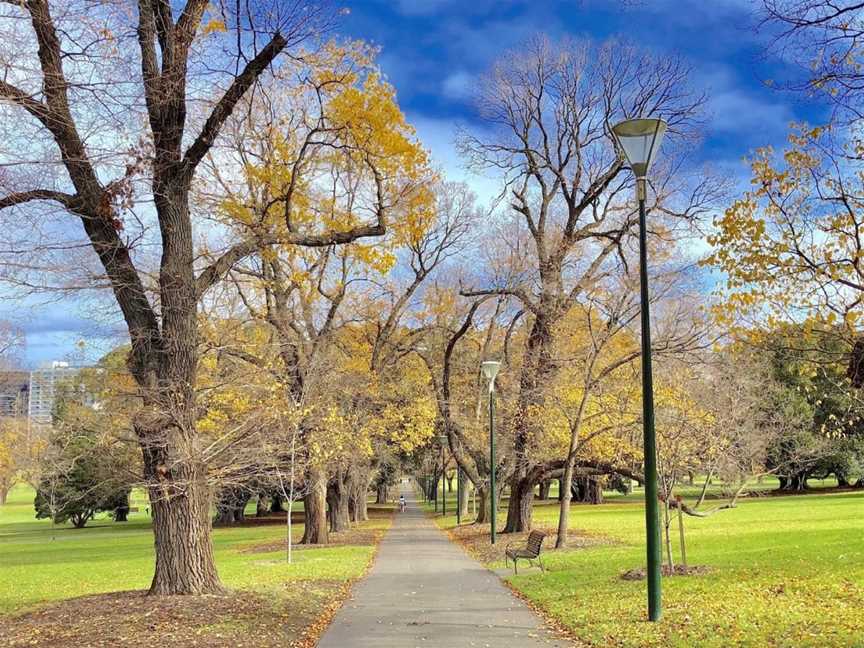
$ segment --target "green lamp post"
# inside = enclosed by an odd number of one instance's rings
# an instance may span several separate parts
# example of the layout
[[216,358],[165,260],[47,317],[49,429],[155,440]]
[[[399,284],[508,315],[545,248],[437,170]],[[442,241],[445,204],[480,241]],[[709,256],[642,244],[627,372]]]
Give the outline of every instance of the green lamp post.
[[496,543],[496,499],[495,495],[496,485],[496,460],[495,437],[495,380],[502,364],[498,361],[483,361],[481,365],[481,370],[488,383],[489,405],[489,440],[490,462],[490,535],[491,545]]
[[667,123],[660,119],[629,119],[612,126],[612,131],[636,178],[636,186],[639,209],[639,245],[642,369],[644,466],[647,551],[648,617],[652,622],[661,618],[661,566],[659,510],[657,484],[656,447],[654,417],[648,280],[647,273],[646,194],[646,177],[667,128]]

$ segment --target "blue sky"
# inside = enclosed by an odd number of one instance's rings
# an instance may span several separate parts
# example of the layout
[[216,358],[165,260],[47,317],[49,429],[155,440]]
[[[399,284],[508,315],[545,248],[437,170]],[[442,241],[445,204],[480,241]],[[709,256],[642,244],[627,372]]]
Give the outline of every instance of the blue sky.
[[[820,122],[825,117],[821,109],[766,86],[765,81],[786,79],[794,71],[764,52],[765,34],[756,34],[751,0],[469,0],[341,0],[348,11],[337,29],[342,34],[376,43],[381,49],[379,64],[397,91],[401,105],[435,159],[451,177],[471,181],[483,198],[492,192],[489,183],[464,173],[453,144],[456,125],[471,126],[475,119],[470,88],[504,50],[517,47],[532,36],[542,32],[554,39],[567,36],[601,40],[615,36],[626,38],[659,53],[678,53],[692,65],[694,88],[709,92],[707,130],[696,157],[710,161],[743,184],[748,173],[743,159],[755,146],[783,145],[790,121]],[[88,356],[97,357],[123,336],[122,323],[112,316],[103,319],[114,323],[93,324],[93,306],[68,301],[17,312],[27,333],[26,363],[33,365],[78,354],[75,342],[85,336],[89,341]]]
[[599,40],[621,36],[657,53],[677,53],[692,65],[694,88],[709,92],[707,133],[699,155],[740,176],[748,172],[741,159],[753,148],[767,144],[782,145],[791,120],[820,121],[820,109],[766,86],[765,81],[787,78],[794,71],[764,52],[765,34],[756,34],[753,2],[747,0],[474,0],[347,0],[350,13],[344,20],[342,31],[371,41],[382,47],[379,63],[397,90],[400,103],[439,162],[455,172],[459,162],[452,145],[454,126],[458,123],[470,126],[474,117],[471,102],[471,87],[505,49],[516,48],[538,32],[557,39],[566,36]]

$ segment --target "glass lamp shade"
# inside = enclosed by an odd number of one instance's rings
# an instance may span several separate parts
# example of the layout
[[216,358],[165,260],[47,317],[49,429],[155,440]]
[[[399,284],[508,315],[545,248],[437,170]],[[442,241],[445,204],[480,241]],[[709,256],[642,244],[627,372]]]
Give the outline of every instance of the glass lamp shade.
[[494,381],[500,368],[501,363],[498,361],[485,361],[481,363],[481,370],[485,378],[490,381]]
[[637,178],[645,178],[652,163],[655,158],[667,128],[666,122],[661,119],[629,119],[621,122],[612,127],[612,131]]
[[494,391],[494,387],[495,379],[499,371],[501,363],[498,361],[485,361],[481,363],[481,370],[484,376],[488,381],[490,394]]

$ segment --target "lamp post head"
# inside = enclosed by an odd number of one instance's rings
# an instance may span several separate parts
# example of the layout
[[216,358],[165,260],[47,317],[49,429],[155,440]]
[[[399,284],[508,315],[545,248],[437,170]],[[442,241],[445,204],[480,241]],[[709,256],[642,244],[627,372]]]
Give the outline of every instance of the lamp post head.
[[500,361],[485,361],[481,363],[481,371],[489,383],[489,391],[490,393],[494,391],[494,387],[495,379],[500,369],[501,363]]
[[631,119],[620,122],[612,127],[612,131],[632,170],[638,180],[644,180],[657,153],[668,125],[664,120],[655,118],[646,119]]

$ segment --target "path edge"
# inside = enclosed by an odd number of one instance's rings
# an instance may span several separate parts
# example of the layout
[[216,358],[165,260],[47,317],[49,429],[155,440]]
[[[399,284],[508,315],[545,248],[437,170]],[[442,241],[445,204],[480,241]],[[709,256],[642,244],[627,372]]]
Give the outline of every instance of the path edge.
[[380,536],[375,544],[371,555],[361,574],[345,582],[336,590],[337,594],[335,600],[328,604],[304,631],[298,639],[288,645],[288,648],[315,648],[337,614],[351,598],[351,592],[356,585],[366,579],[378,557],[382,541],[390,531],[395,517],[395,509],[390,516],[390,525]]

